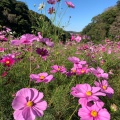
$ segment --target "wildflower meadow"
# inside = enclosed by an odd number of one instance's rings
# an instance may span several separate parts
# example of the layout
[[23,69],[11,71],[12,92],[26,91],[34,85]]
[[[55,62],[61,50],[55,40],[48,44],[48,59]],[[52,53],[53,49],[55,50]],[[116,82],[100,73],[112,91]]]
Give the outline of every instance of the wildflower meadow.
[[[26,33],[19,36],[14,34],[14,32],[9,28],[5,26],[2,26],[0,32],[0,93],[1,97],[0,102],[1,107],[0,112],[0,120],[120,120],[120,88],[119,90],[120,82],[120,41],[113,41],[108,38],[106,38],[98,44],[95,44],[90,38],[90,36],[77,34],[72,34],[69,40],[64,43],[55,37],[50,38],[43,36],[42,31],[37,32],[37,34]],[[60,2],[60,0],[47,0],[47,4],[54,5]],[[74,4],[68,1],[64,3],[68,8],[73,9],[75,8]],[[54,6],[52,6],[48,11],[49,14],[54,14],[55,10]],[[44,8],[44,4],[39,6],[40,10]]]

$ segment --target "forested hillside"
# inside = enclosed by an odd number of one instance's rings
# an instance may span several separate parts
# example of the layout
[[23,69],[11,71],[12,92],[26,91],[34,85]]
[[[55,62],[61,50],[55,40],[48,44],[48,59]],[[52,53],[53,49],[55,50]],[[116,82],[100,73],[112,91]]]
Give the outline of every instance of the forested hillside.
[[31,33],[36,33],[36,35],[38,31],[41,32],[44,37],[48,37],[55,34],[55,35],[62,34],[60,35],[65,34],[67,38],[68,36],[69,38],[70,34],[62,29],[63,28],[59,28],[53,25],[50,19],[46,16],[42,14],[39,14],[33,11],[28,9],[28,7],[24,2],[13,0],[4,0],[0,1],[0,25],[9,27],[10,28],[18,34]]
[[112,39],[116,38],[116,39],[120,40],[120,1],[118,1],[116,5],[112,7],[110,7],[103,12],[103,13],[96,16],[92,18],[91,23],[90,23],[85,27],[81,33],[84,34],[89,35],[87,36],[91,36],[91,39],[97,42],[98,42],[105,39],[105,37],[108,37]]

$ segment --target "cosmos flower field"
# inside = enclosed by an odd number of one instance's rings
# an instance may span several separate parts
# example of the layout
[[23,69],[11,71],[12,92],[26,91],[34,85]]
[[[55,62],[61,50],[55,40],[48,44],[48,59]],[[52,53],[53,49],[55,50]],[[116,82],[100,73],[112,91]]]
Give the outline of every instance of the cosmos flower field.
[[[0,120],[120,120],[120,88],[119,90],[120,82],[120,41],[112,40],[108,38],[102,41],[98,44],[93,43],[89,36],[76,34],[71,34],[71,38],[64,43],[60,40],[56,41],[50,38],[43,37],[40,31],[36,34],[38,35],[26,33],[20,36],[16,37],[10,28],[3,26],[0,32],[0,93],[1,97],[0,102],[1,107],[0,112]],[[61,0],[47,0],[47,4],[54,5]],[[69,8],[76,8],[71,2],[65,2]],[[49,15],[55,13],[55,10],[52,6],[48,11]],[[43,9],[44,4],[39,6],[39,10]]]
[[0,38],[0,82],[1,100],[0,98],[1,106],[0,115],[3,120],[44,120],[89,120],[87,119],[96,120],[119,120],[120,116],[119,111],[119,105],[120,92],[119,88],[120,80],[120,42],[114,42],[106,39],[100,44],[95,44],[84,36],[75,35],[71,35],[71,40],[66,42],[66,44],[62,44],[61,42],[56,43],[52,41],[48,38],[43,38],[40,31],[36,37],[34,34],[25,34],[17,38],[9,34],[11,30],[8,28],[4,27],[4,30],[0,32],[1,33]]

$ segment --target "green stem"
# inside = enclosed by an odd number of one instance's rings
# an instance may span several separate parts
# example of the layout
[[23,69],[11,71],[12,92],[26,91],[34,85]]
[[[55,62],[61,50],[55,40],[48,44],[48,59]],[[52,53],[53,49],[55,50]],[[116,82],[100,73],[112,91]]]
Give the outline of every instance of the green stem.
[[[54,97],[54,95],[51,97],[48,107],[49,106],[53,103],[52,102]],[[57,92],[59,87],[57,87],[54,94],[57,94],[55,93]]]
[[64,13],[63,14],[63,15],[60,20],[58,24],[58,27],[60,27],[60,23],[62,20],[64,16],[68,9],[68,7],[67,7]]
[[72,117],[77,110],[79,105],[79,103],[76,107],[76,108],[71,115],[68,120],[71,120]]
[[68,86],[68,90],[69,88],[75,79],[73,78],[75,77],[73,77],[70,82]]
[[[29,71],[30,69],[29,73],[30,71],[29,76],[31,73],[31,61],[32,49],[32,44],[30,47],[30,58],[29,56],[30,60],[30,61]],[[31,79],[29,79],[28,87],[30,88]]]

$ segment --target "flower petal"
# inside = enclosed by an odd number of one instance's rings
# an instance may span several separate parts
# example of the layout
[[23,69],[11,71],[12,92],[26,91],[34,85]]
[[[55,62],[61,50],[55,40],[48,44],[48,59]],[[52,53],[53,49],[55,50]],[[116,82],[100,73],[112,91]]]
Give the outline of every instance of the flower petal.
[[16,110],[23,109],[25,106],[27,102],[27,100],[22,96],[16,96],[13,101],[12,104],[13,109]]
[[35,120],[35,116],[32,111],[31,108],[27,107],[22,111],[23,118],[26,120]]
[[44,96],[42,92],[38,92],[37,96],[32,99],[33,102],[36,103],[40,101],[41,101],[41,100]]
[[24,96],[22,97],[26,98],[27,101],[29,101],[31,97],[31,93],[30,88],[23,88],[19,90],[16,94],[16,96]]
[[34,80],[39,79],[39,76],[36,74],[32,74],[31,73],[30,78]]
[[22,111],[23,110],[18,110],[14,111],[13,115],[15,120],[26,120],[23,118]]
[[42,117],[44,115],[43,111],[38,109],[39,108],[33,107],[32,110],[33,114],[37,117]]
[[46,77],[44,81],[46,83],[50,82],[53,78],[53,75],[50,75]]
[[98,87],[92,87],[92,93],[95,93],[97,92],[102,88]]
[[102,120],[110,120],[110,115],[108,111],[104,108],[105,109],[101,109],[98,114],[99,115],[99,119]]
[[38,109],[39,110],[43,110],[41,111],[46,110],[47,106],[47,102],[43,100],[43,101],[40,102],[34,105],[34,107]]

